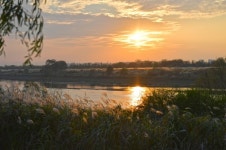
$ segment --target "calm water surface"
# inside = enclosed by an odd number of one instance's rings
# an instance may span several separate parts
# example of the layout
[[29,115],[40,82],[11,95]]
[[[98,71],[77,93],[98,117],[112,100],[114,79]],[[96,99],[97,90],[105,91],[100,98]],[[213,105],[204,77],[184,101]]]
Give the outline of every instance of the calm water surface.
[[[70,95],[73,99],[88,99],[94,101],[99,101],[105,99],[115,100],[118,103],[123,104],[127,104],[135,106],[139,104],[140,100],[145,94],[147,92],[154,88],[152,88],[136,86],[132,87],[127,87],[113,86],[109,87],[95,86],[89,86],[70,84],[62,84],[64,85],[56,84],[47,84],[47,88],[51,94],[51,92],[57,92]],[[5,87],[16,86],[22,89],[25,82],[13,81],[0,81],[0,86]]]

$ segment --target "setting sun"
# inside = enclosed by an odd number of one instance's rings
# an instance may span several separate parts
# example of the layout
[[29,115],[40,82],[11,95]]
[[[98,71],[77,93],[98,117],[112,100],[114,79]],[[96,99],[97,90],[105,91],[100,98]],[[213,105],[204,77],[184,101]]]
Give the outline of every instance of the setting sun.
[[156,47],[158,43],[164,40],[161,36],[162,36],[163,33],[161,31],[157,31],[141,30],[136,30],[131,32],[127,31],[125,35],[125,33],[116,37],[115,40],[116,41],[121,42],[125,44],[125,47],[137,48],[152,47],[152,48]]
[[144,31],[137,31],[133,33],[128,36],[128,43],[134,44],[137,48],[138,47],[145,46],[146,43],[150,41],[151,41],[151,37],[149,37],[149,33]]

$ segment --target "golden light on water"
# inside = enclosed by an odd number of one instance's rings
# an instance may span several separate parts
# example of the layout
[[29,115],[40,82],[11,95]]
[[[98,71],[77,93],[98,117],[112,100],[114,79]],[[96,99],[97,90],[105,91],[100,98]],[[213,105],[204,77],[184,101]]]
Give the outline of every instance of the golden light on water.
[[146,88],[138,86],[134,87],[133,86],[130,90],[131,92],[130,96],[131,98],[131,102],[129,103],[133,106],[136,106],[140,104],[141,103],[141,99],[144,94],[145,94],[146,90]]

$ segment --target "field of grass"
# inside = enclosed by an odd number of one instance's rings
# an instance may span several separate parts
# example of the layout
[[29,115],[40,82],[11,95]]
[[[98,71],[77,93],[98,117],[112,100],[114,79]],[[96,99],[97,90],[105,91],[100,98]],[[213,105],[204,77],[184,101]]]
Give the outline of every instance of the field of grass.
[[211,91],[194,89],[181,91],[175,90],[156,90],[145,95],[142,102],[139,106],[126,109],[107,99],[103,101],[106,103],[95,104],[84,99],[75,101],[71,99],[69,95],[62,95],[58,93],[53,94],[49,94],[45,88],[41,87],[36,84],[32,84],[21,89],[15,87],[1,88],[0,93],[0,149],[7,149],[76,149],[139,149],[168,150],[226,150],[226,92],[218,93]]

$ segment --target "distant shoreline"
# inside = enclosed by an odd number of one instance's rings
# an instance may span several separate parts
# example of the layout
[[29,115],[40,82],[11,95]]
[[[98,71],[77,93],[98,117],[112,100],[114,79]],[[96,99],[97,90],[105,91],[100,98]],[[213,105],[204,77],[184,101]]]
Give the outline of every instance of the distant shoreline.
[[147,77],[136,76],[122,77],[110,77],[106,76],[94,77],[74,76],[70,77],[53,77],[49,78],[35,75],[0,75],[0,80],[23,81],[27,81],[54,84],[69,84],[74,85],[95,86],[119,86],[123,87],[134,86],[158,87],[173,87],[177,88],[190,87],[194,87],[195,80],[182,78],[172,78],[174,79],[163,78],[153,77],[155,78]]

